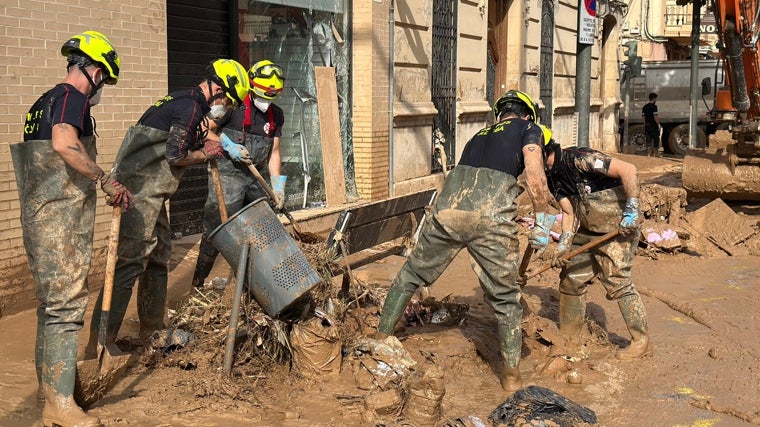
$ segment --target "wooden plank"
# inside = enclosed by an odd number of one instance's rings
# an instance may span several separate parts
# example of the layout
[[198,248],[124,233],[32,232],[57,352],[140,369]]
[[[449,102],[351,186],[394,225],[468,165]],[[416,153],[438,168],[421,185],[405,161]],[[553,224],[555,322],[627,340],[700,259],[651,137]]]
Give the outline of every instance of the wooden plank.
[[334,206],[346,203],[345,178],[344,162],[340,129],[336,78],[334,67],[315,67],[315,74],[320,133],[326,200],[326,206]]

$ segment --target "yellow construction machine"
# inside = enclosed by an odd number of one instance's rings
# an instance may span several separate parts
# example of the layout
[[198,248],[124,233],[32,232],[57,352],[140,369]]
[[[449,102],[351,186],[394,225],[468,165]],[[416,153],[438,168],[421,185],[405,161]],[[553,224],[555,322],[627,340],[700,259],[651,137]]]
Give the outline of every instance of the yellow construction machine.
[[713,0],[719,39],[718,47],[722,57],[728,91],[725,95],[717,93],[716,106],[730,109],[729,102],[737,113],[729,130],[732,139],[721,142],[712,136],[709,148],[703,150],[692,150],[684,157],[682,179],[684,188],[694,197],[718,197],[729,200],[760,200],[760,13],[759,0]]

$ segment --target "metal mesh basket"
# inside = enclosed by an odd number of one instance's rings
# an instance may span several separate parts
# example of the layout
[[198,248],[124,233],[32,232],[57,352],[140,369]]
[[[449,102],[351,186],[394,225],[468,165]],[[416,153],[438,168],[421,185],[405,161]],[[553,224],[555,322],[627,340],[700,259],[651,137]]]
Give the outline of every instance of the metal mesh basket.
[[241,248],[246,242],[251,245],[247,263],[245,280],[253,296],[262,308],[271,316],[275,316],[322,280],[309,263],[298,245],[286,231],[264,197],[248,205],[233,215],[210,234],[209,238],[233,268],[238,267]]

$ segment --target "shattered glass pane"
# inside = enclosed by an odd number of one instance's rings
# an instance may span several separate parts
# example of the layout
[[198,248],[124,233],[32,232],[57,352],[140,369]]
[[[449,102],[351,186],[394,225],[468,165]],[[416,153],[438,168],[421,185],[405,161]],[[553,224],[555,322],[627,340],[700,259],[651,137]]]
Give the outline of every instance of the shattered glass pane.
[[285,91],[273,102],[283,109],[285,116],[280,148],[282,159],[283,174],[288,176],[286,187],[287,208],[299,209],[324,204],[325,192],[314,70],[314,66],[333,66],[336,72],[347,195],[349,199],[357,197],[353,165],[353,150],[351,134],[350,77],[350,44],[348,40],[347,25],[344,0],[282,0],[260,1],[249,0],[247,4],[240,1],[239,20],[239,60],[247,67],[266,58],[283,67],[285,75]]

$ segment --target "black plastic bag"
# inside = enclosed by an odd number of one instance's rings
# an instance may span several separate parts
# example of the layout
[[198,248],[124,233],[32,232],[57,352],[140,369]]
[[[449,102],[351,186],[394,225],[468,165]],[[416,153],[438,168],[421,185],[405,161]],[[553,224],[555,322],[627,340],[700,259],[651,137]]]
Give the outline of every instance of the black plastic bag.
[[596,424],[597,420],[595,412],[577,404],[547,388],[536,386],[529,386],[516,392],[500,405],[489,415],[489,419],[494,426],[502,425],[513,426],[538,426],[555,425],[562,427],[571,427],[585,424],[590,425]]

